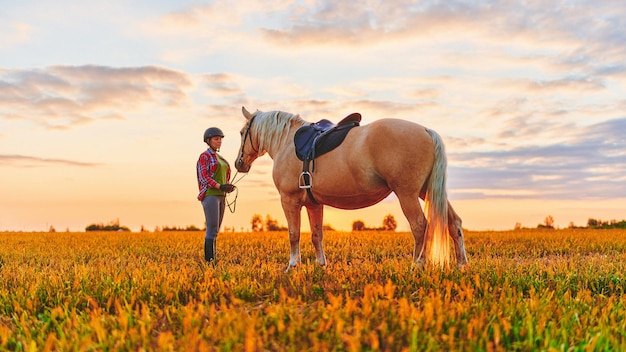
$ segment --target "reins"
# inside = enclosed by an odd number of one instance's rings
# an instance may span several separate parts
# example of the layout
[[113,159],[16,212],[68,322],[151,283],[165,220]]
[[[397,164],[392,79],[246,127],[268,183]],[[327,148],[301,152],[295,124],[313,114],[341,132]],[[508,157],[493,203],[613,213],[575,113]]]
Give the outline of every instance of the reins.
[[[226,197],[226,203],[231,213],[234,213],[236,209],[236,203],[238,196],[238,189],[236,186],[234,192],[234,199],[231,201],[228,200],[228,196],[229,197],[231,193],[227,194]],[[233,180],[235,180],[231,183],[234,185],[237,183],[247,175],[247,173],[243,173],[237,180],[238,171],[234,174]]]

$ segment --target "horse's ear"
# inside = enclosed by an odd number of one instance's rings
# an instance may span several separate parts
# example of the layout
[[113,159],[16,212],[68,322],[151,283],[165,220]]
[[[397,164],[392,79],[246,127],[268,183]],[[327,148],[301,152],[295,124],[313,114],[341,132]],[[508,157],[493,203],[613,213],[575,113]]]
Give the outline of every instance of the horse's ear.
[[252,115],[247,111],[245,107],[242,106],[242,113],[244,117],[248,120],[250,119]]

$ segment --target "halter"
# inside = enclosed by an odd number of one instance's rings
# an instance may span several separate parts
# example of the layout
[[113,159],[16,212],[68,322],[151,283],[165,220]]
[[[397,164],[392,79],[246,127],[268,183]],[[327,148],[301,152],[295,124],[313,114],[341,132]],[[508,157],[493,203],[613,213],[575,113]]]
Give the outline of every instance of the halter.
[[250,136],[250,145],[254,152],[258,154],[259,150],[255,148],[252,142],[252,138],[250,135],[250,129],[251,131],[252,124],[256,116],[256,113],[255,115],[251,117],[247,124],[246,129],[244,133],[244,138],[241,149],[240,159],[243,160],[246,140],[248,139],[248,136]]

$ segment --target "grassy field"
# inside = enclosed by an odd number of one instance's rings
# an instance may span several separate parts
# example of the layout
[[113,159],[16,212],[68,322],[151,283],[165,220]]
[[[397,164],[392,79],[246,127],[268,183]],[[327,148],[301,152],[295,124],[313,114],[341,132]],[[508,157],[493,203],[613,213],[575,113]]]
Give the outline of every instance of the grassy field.
[[303,265],[284,274],[289,252],[287,233],[222,233],[218,239],[218,265],[214,268],[202,263],[202,232],[122,233],[0,233],[0,349],[24,351],[134,350],[303,351],[383,351],[462,350],[471,351],[516,350],[527,351],[626,350],[626,279],[626,230],[525,230],[506,232],[467,232],[466,244],[471,265],[463,271],[420,268],[412,271],[411,258],[413,239],[409,233],[327,232],[324,245],[329,263],[325,268],[314,265],[314,255],[309,236],[303,235]]

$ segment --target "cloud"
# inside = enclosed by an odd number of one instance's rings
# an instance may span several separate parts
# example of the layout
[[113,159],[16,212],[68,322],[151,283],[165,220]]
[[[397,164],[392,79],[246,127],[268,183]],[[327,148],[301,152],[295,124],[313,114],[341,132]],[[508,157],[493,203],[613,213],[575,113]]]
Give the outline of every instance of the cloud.
[[242,19],[241,14],[241,8],[232,3],[225,1],[217,1],[210,4],[192,6],[178,11],[171,12],[160,17],[154,22],[149,22],[155,27],[150,27],[151,31],[157,30],[161,34],[194,34],[200,37],[216,34],[220,29],[225,27],[229,28],[238,27],[241,23]]
[[530,197],[548,199],[588,199],[626,197],[626,139],[623,134],[626,129],[626,118],[619,118],[584,127],[574,128],[566,142],[543,145],[531,145],[515,147],[508,150],[495,150],[480,152],[449,152],[450,193],[462,198],[501,197],[510,198],[521,198]]
[[32,167],[42,167],[59,165],[62,166],[88,167],[99,166],[103,164],[97,163],[83,162],[61,159],[54,159],[35,157],[31,156],[17,155],[4,155],[0,154],[0,166],[12,166],[29,168]]
[[352,2],[316,1],[309,6],[303,5],[297,7],[284,17],[290,19],[284,21],[285,26],[281,28],[263,28],[262,32],[268,40],[283,45],[296,45],[300,46],[336,44],[347,45],[363,45],[367,46],[387,40],[399,39],[398,37],[418,36],[423,38],[432,33],[449,32],[459,27],[476,28],[479,23],[473,19],[477,12],[485,12],[489,7],[478,3],[474,6],[460,2],[447,2],[443,4],[432,2],[398,1],[381,1],[370,1],[366,4]]
[[591,76],[570,76],[556,79],[546,80],[535,80],[527,78],[519,79],[504,79],[499,82],[498,86],[532,94],[540,93],[553,94],[557,92],[566,93],[572,93],[600,91],[606,89],[606,84],[603,79]]
[[0,119],[23,120],[34,122],[49,129],[66,129],[103,119],[121,119],[130,112],[140,110],[143,105],[177,106],[185,103],[187,96],[185,91],[191,84],[186,74],[170,69],[153,66],[118,68],[89,65],[85,66],[53,66],[43,69],[21,70],[7,70],[0,72],[0,102],[5,107],[0,113]]
[[243,90],[238,85],[236,82],[237,78],[232,75],[221,73],[217,74],[210,74],[204,75],[204,79],[208,88],[210,89],[212,93],[225,97],[230,97],[234,96],[239,97],[244,94]]
[[571,3],[553,2],[549,3],[505,1],[500,2],[484,1],[428,1],[400,0],[396,1],[374,0],[364,3],[321,0],[287,7],[278,25],[263,28],[262,32],[271,41],[285,45],[326,45],[330,43],[339,43],[343,45],[372,45],[383,41],[404,38],[422,39],[454,33],[466,36],[484,35],[503,40],[531,40],[547,44],[557,42],[587,40],[591,42],[609,41],[615,44],[624,42],[623,6],[618,0],[604,2],[600,5],[594,2],[581,2]]

